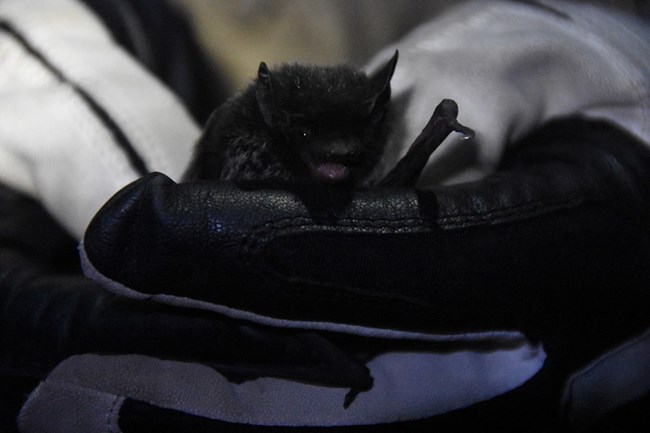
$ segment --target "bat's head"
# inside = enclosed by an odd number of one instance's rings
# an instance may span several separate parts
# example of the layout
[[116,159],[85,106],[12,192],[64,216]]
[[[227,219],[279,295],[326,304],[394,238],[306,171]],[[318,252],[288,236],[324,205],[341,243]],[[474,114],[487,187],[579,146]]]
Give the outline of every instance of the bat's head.
[[256,89],[257,106],[266,126],[273,132],[278,150],[286,155],[286,166],[294,179],[308,178],[330,183],[362,186],[381,158],[388,138],[388,126],[385,120],[391,92],[390,82],[397,60],[397,51],[394,56],[381,68],[370,76],[346,66],[320,67],[296,65],[286,65],[271,73],[264,62],[260,64]]

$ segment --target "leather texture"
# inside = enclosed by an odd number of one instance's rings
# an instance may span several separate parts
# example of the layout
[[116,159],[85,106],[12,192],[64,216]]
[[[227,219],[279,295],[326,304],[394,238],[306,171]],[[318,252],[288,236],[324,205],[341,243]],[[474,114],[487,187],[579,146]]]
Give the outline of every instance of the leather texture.
[[[552,415],[560,377],[648,326],[648,302],[645,295],[648,285],[648,151],[643,145],[609,125],[573,119],[551,125],[528,140],[506,159],[500,172],[482,182],[421,190],[367,191],[260,189],[224,184],[175,184],[161,175],[151,175],[119,193],[97,216],[86,235],[85,248],[99,270],[138,289],[156,290],[153,285],[135,284],[140,271],[177,294],[190,285],[172,286],[157,275],[172,259],[187,259],[188,272],[196,281],[214,274],[210,288],[243,287],[251,265],[280,277],[286,291],[304,289],[308,294],[293,305],[325,304],[308,290],[319,285],[346,293],[359,293],[377,304],[402,299],[453,319],[449,324],[432,313],[424,324],[400,311],[403,328],[461,330],[511,326],[524,329],[529,337],[542,339],[550,359],[544,373],[525,386],[526,403],[537,402],[543,420]],[[216,315],[113,296],[78,274],[73,241],[36,202],[8,189],[2,189],[2,315],[3,375],[28,378],[28,385],[68,356],[79,353],[140,353],[163,358],[186,359],[213,366],[235,381],[267,375],[286,377],[344,386],[363,386],[364,368],[350,353],[359,349],[359,340],[280,330],[218,319]],[[377,282],[377,290],[354,282],[358,276],[351,272],[338,274],[338,281],[323,285],[311,274],[309,284],[286,275],[281,256],[304,244],[284,266],[313,251],[312,236],[350,241],[334,255],[328,247],[319,251],[336,265],[349,266],[342,252],[357,246],[362,258],[382,254],[382,248],[366,249],[386,239],[403,249],[381,262],[405,276],[410,260],[434,255],[441,263],[433,269],[445,278],[427,296],[451,300],[449,310],[427,298],[405,279],[397,286],[382,285],[376,267],[364,274]],[[189,426],[206,421],[128,400],[121,417],[126,432],[144,428],[154,415]],[[470,409],[478,426],[498,412],[507,417],[522,393],[515,392]],[[296,224],[267,231],[260,247],[243,248],[251,239],[246,231],[270,221],[292,219],[292,211],[307,229],[304,238]],[[371,309],[361,304],[355,312],[324,312],[349,323],[372,320]],[[191,267],[193,257],[184,255],[193,248],[207,256],[206,244],[220,253]],[[412,425],[424,427],[438,423],[455,425],[467,416],[454,416]],[[193,218],[219,230],[199,232]],[[519,286],[506,292],[498,283],[507,280]],[[257,251],[267,262],[256,262],[249,252]],[[234,266],[222,269],[216,265],[232,258]],[[313,260],[305,273],[327,263]],[[283,206],[273,207],[267,203],[270,196]],[[418,241],[423,235],[437,241]],[[457,253],[440,253],[458,247]],[[483,272],[472,280],[472,271]],[[288,317],[294,312],[278,309]],[[179,425],[167,424],[171,431]]]
[[70,356],[87,353],[129,353],[196,362],[215,369],[234,382],[249,380],[261,376],[269,376],[305,380],[326,385],[365,389],[372,385],[372,381],[364,364],[349,354],[348,348],[357,345],[354,341],[330,341],[327,337],[304,331],[279,330],[230,320],[211,314],[171,307],[151,302],[139,302],[112,294],[82,275],[79,266],[76,241],[55,221],[38,202],[0,184],[0,348],[0,379],[3,385],[0,391],[0,431],[15,431],[15,418],[28,393],[58,364]]
[[290,320],[331,322],[429,332],[461,332],[494,329],[519,329],[553,347],[556,342],[582,360],[622,337],[647,326],[648,305],[643,295],[650,281],[647,268],[650,240],[648,226],[650,160],[647,148],[611,125],[576,118],[553,122],[520,143],[496,173],[479,182],[424,189],[345,190],[283,185],[278,187],[212,182],[174,183],[162,174],[151,174],[123,189],[98,213],[85,234],[84,247],[88,260],[101,274],[141,294],[164,294]]

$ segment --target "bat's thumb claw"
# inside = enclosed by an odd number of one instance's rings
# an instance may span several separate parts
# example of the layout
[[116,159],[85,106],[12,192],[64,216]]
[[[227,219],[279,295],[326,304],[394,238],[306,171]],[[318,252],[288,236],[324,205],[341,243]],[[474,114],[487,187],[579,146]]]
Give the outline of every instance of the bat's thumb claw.
[[475,137],[475,131],[472,129],[461,124],[456,120],[450,122],[450,125],[454,131],[463,134],[462,139],[466,140],[467,139],[471,139]]

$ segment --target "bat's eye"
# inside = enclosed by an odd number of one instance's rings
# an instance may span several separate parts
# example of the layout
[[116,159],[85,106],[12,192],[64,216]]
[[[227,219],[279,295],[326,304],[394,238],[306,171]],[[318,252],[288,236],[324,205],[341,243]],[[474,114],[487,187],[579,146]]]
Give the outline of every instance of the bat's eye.
[[302,128],[298,128],[297,131],[298,135],[302,138],[309,138],[312,134],[312,130],[306,127],[300,127]]

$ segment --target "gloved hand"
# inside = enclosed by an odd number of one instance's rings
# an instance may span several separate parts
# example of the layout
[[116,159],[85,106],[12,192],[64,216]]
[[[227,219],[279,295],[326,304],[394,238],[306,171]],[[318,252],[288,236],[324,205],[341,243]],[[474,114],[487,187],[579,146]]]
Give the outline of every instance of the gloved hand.
[[[188,308],[177,337],[194,321],[211,319],[233,328],[219,332],[212,344],[233,344],[234,323],[269,327],[280,333],[315,330],[342,359],[364,378],[364,362],[368,366],[371,382],[333,381],[282,365],[306,348],[301,346],[287,358],[268,350],[283,341],[264,335],[271,368],[248,372],[236,356],[219,366],[185,348],[210,346],[204,330],[197,328],[196,341],[157,357],[76,357],[59,366],[32,396],[22,414],[26,431],[32,431],[31,416],[54,404],[58,414],[82,398],[97,420],[111,414],[124,432],[171,423],[179,430],[197,426],[215,429],[228,424],[319,425],[389,424],[418,419],[415,425],[476,425],[501,412],[503,428],[520,428],[531,422],[556,423],[563,392],[565,415],[583,422],[639,396],[647,382],[644,376],[623,377],[624,396],[595,409],[583,403],[599,393],[607,397],[621,390],[610,382],[584,385],[583,376],[618,377],[622,365],[634,366],[648,343],[649,303],[645,294],[650,277],[645,265],[650,249],[648,219],[650,154],[645,146],[610,125],[569,118],[550,124],[517,147],[500,171],[479,182],[420,190],[373,190],[367,191],[262,189],[207,182],[177,184],[160,174],[149,175],[121,191],[99,212],[86,233],[82,253],[86,274],[116,293]],[[487,406],[475,405],[450,418],[434,416],[491,398]],[[512,393],[523,393],[523,413],[512,415]],[[548,355],[545,370],[537,372],[545,356],[530,343],[539,341]],[[535,373],[544,379],[542,386],[535,379],[507,394]],[[177,361],[179,353],[190,353],[191,364]],[[473,386],[459,393],[459,377]],[[620,356],[614,367],[598,360]],[[434,378],[445,367],[445,383]],[[482,361],[481,368],[471,366],[470,359]],[[149,301],[135,310],[152,307]],[[508,366],[508,374],[495,365]],[[202,309],[218,313],[206,316]],[[635,379],[640,387],[628,387]]]
[[[49,371],[66,358],[83,353],[116,353],[139,354],[182,361],[196,362],[216,368],[232,380],[270,374],[279,377],[304,376],[323,384],[363,389],[370,386],[371,380],[364,365],[311,332],[272,329],[245,322],[235,321],[216,315],[170,307],[156,303],[135,301],[109,293],[79,273],[75,242],[48,214],[37,202],[7,188],[0,188],[0,238],[2,242],[0,253],[0,306],[0,340],[2,344],[0,355],[0,371],[3,377],[1,426],[10,430],[24,398]],[[46,413],[57,416],[55,409]]]
[[[86,274],[116,293],[142,299],[132,303],[134,310],[149,308],[144,299],[172,305],[161,311],[259,328],[272,335],[305,335],[308,343],[286,357],[269,352],[267,367],[247,372],[240,356],[212,365],[209,359],[187,358],[170,346],[170,353],[130,349],[131,334],[121,336],[115,356],[84,355],[64,361],[31,396],[20,417],[24,431],[68,431],[82,422],[93,431],[260,429],[292,426],[296,431],[331,426],[377,430],[479,427],[488,422],[501,429],[549,428],[563,416],[577,423],[589,421],[648,392],[643,360],[648,342],[648,304],[643,295],[650,279],[646,266],[650,242],[648,232],[648,148],[621,126],[573,117],[548,123],[548,117],[528,124],[527,138],[514,140],[497,171],[475,182],[448,186],[423,185],[418,189],[351,191],[330,189],[310,190],[215,183],[176,184],[162,175],[152,174],[122,190],[98,213],[85,235],[82,254]],[[352,373],[341,379],[338,367],[317,376],[312,368],[292,369],[292,358],[314,344],[319,348],[312,359],[337,359]],[[184,326],[175,338],[194,338]],[[73,408],[76,418],[63,416]]]
[[[585,308],[591,297],[621,298],[623,305],[640,294],[647,276],[644,268],[649,195],[647,147],[609,125],[575,118],[550,123],[516,148],[496,174],[474,183],[416,189],[355,190],[291,186],[262,188],[258,185],[203,182],[175,183],[162,174],[150,174],[121,191],[98,214],[87,229],[81,251],[85,274],[114,291],[128,296],[214,311],[233,317],[277,325],[341,331],[337,324],[343,323],[363,333],[467,332],[498,328],[524,330],[535,339],[571,330],[577,317],[601,316],[602,311]],[[582,338],[611,323],[594,317],[589,329],[574,329]],[[557,317],[547,322],[544,316],[555,308]],[[626,293],[611,292],[613,286],[627,287]],[[593,345],[603,344],[599,335]]]

